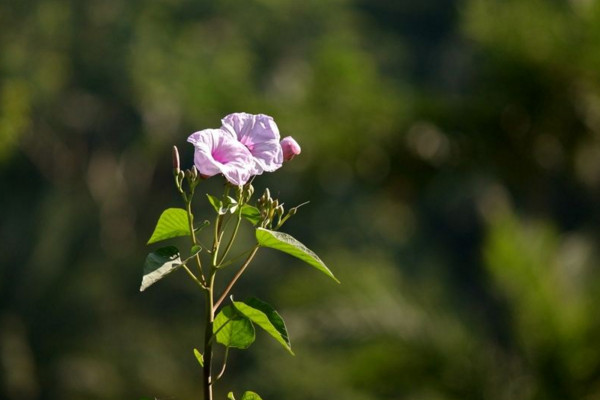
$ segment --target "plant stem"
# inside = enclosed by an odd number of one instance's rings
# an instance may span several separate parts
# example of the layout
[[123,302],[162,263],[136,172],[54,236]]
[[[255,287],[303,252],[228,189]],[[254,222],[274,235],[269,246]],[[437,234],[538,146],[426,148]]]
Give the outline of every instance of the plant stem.
[[222,294],[216,302],[213,307],[213,314],[227,296],[237,281],[241,276],[250,263],[253,259],[257,252],[260,246],[257,244],[252,251],[244,263],[240,268],[236,274],[232,279],[225,289]]
[[182,264],[182,266],[187,273],[194,282],[199,285],[202,289],[206,289],[206,287],[190,270],[187,266],[186,264]]
[[220,269],[233,263],[234,262],[250,253],[253,249],[249,249],[240,254],[237,255],[231,258],[225,262],[224,263],[222,259],[220,263],[219,262],[218,268]]
[[[186,201],[186,210],[187,210],[189,226],[191,234],[193,245],[198,245],[194,229],[194,218],[191,206],[193,194],[193,190],[190,197]],[[200,274],[200,279],[203,285],[206,287],[206,283],[203,271],[200,256],[198,253],[195,255],[196,261]]]
[[215,225],[212,260],[212,263],[207,283],[206,298],[206,325],[204,341],[204,363],[203,374],[204,396],[204,400],[212,400],[212,357],[213,353],[212,346],[213,329],[216,307],[214,307],[214,289],[215,277],[217,270],[217,263],[218,255],[222,234],[221,228],[222,222],[222,215],[218,214],[216,218]]
[[220,261],[219,262],[219,267],[221,263],[222,264],[230,250],[237,235],[241,222],[242,217],[241,216],[241,211],[238,213],[236,225],[228,243],[225,249]]
[[227,366],[227,362],[229,350],[229,347],[226,347],[225,352],[223,364],[222,368],[219,374],[217,375],[216,380],[219,380],[223,375],[225,371]]
[[204,400],[212,400],[212,352],[212,343],[214,316],[214,285],[216,268],[212,268],[208,283],[208,289],[206,292],[206,325],[204,341],[204,355],[203,382]]

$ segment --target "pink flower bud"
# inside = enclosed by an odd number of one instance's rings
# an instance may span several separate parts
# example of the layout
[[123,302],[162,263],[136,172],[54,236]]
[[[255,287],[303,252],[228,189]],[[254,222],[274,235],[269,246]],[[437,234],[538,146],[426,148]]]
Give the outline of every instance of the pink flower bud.
[[292,159],[297,155],[301,154],[301,148],[299,144],[290,136],[283,138],[280,143],[283,151],[283,157],[284,161],[288,161]]
[[172,153],[172,157],[173,169],[175,174],[178,174],[180,170],[180,159],[178,150],[176,146],[173,146]]

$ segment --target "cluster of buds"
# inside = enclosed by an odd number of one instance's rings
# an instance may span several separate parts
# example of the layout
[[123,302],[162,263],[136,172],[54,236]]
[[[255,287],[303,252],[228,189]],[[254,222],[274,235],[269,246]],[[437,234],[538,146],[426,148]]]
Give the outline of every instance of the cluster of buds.
[[196,167],[195,166],[185,171],[181,170],[179,153],[177,147],[173,146],[172,154],[173,170],[173,174],[175,179],[176,185],[180,193],[184,194],[183,183],[184,179],[187,179],[191,191],[193,191],[195,187],[199,182],[200,176]]
[[247,204],[250,200],[254,193],[254,188],[251,183],[247,183],[246,185],[241,186],[237,186],[237,195],[238,203],[243,204]]
[[[274,199],[271,197],[269,189],[267,188],[261,197],[258,199],[257,204],[262,220],[261,226],[265,228],[271,228],[275,225],[274,229],[277,230],[290,218],[296,214],[299,207],[308,203],[304,203],[289,209],[286,214],[283,204],[280,204],[278,199]],[[273,223],[277,220],[276,224]]]
[[262,225],[264,227],[271,227],[276,216],[281,223],[281,221],[284,211],[283,204],[279,204],[279,199],[272,199],[269,189],[267,188],[261,197],[258,199],[257,204],[263,222]]

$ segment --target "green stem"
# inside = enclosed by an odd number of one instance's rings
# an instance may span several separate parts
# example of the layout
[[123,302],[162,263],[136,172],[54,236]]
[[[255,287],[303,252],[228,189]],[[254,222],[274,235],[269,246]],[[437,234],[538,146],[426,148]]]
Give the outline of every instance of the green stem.
[[204,341],[204,367],[203,372],[204,394],[204,400],[212,400],[212,351],[213,341],[212,343],[214,319],[216,308],[214,305],[214,293],[215,275],[217,271],[217,264],[218,254],[221,242],[222,234],[221,228],[222,222],[222,215],[218,214],[215,221],[214,240],[212,251],[212,263],[209,278],[207,283],[206,300],[206,327]]
[[221,370],[218,375],[217,374],[216,380],[219,380],[223,375],[226,369],[229,351],[229,347],[226,347],[225,353],[224,356],[223,365]]
[[248,257],[244,263],[240,268],[236,274],[232,279],[216,302],[213,307],[213,313],[217,309],[227,296],[237,281],[251,262],[255,256],[260,246],[257,244],[253,249]]
[[[186,208],[188,216],[188,221],[193,245],[199,245],[195,234],[194,225],[194,218],[191,206],[193,196],[193,192],[192,190],[190,197],[186,199]],[[197,253],[195,256],[197,266],[200,274],[200,278],[204,287],[206,288],[206,283],[199,254]]]
[[222,259],[220,263],[219,262],[218,268],[220,269],[233,263],[234,262],[250,253],[252,250],[253,249],[249,249],[231,258],[225,262],[224,263]]
[[228,243],[222,256],[218,264],[220,267],[230,250],[237,235],[241,222],[242,217],[241,216],[241,209],[238,213],[238,217],[237,220],[236,225]]
[[214,312],[214,288],[215,274],[216,270],[212,268],[208,283],[208,289],[206,292],[206,325],[204,341],[204,357],[203,380],[204,400],[212,400],[212,357],[213,353],[212,346],[213,326],[215,313]]
[[186,272],[192,279],[196,283],[203,289],[204,289],[205,291],[206,287],[190,270],[187,266],[186,264],[182,264],[182,266]]

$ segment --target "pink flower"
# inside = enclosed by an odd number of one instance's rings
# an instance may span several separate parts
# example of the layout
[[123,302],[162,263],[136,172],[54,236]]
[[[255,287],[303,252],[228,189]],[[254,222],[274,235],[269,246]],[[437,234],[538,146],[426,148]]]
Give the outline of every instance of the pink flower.
[[297,155],[301,154],[301,146],[290,136],[288,136],[282,139],[280,144],[282,148],[283,154],[283,160],[288,161],[292,159]]
[[255,115],[246,113],[233,113],[222,119],[222,129],[227,131],[248,149],[252,155],[253,161],[252,175],[260,175],[265,171],[272,172],[281,167],[283,160],[283,154],[281,146],[279,143],[280,135],[278,128],[272,117],[262,114]]
[[231,134],[221,129],[207,129],[194,133],[188,137],[188,141],[195,146],[194,163],[200,174],[207,177],[222,173],[229,182],[235,185],[244,185],[250,178],[253,174],[253,169],[254,161],[252,155],[248,149],[238,141],[231,136]]

